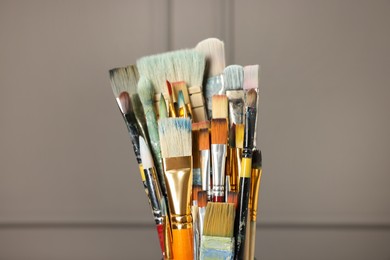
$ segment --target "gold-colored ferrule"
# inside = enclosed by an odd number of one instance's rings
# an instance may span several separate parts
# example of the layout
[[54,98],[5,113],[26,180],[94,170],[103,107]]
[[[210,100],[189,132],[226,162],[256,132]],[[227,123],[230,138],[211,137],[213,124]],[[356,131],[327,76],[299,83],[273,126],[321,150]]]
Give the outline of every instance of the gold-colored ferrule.
[[237,191],[238,183],[238,168],[236,152],[236,148],[229,147],[228,152],[228,160],[227,175],[230,176],[230,191],[234,191],[235,192]]
[[177,117],[175,109],[173,102],[168,102],[168,111],[169,117],[175,118]]
[[250,217],[251,221],[256,221],[257,217],[258,200],[259,196],[260,185],[262,172],[262,168],[256,168],[251,170],[251,188],[249,205],[250,209]]

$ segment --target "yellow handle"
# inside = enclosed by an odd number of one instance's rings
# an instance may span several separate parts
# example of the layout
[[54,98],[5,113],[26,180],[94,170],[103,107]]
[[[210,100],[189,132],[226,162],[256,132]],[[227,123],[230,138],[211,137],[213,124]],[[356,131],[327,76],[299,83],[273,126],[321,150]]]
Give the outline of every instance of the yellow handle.
[[192,227],[187,229],[172,229],[172,233],[173,239],[172,243],[173,259],[178,260],[190,260],[194,258],[193,237],[193,231]]

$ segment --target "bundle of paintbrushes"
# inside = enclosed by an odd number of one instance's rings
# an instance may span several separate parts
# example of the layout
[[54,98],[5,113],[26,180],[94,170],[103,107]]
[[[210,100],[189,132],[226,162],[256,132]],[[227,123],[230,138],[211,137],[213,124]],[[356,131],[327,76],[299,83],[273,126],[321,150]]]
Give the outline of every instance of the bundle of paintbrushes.
[[257,208],[262,166],[261,152],[256,147],[256,132],[259,97],[258,78],[259,65],[243,67],[238,65],[225,66],[224,44],[220,40],[213,38],[202,41],[193,49],[179,50],[140,58],[134,65],[110,70],[111,85],[119,108],[127,127],[140,170],[142,180],[153,214],[164,259],[254,259]]

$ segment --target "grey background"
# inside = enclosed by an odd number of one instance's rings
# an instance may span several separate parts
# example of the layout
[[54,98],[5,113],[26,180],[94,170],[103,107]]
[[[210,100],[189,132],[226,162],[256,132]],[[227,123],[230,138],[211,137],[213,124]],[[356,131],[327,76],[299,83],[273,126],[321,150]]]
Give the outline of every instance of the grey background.
[[263,152],[263,174],[260,198],[256,254],[258,259],[390,259],[390,174],[388,164],[390,149],[390,119],[389,115],[390,81],[390,1],[331,0],[221,1],[168,1],[1,1],[0,9],[0,260],[45,259],[159,259],[159,247],[126,128],[118,111],[108,80],[108,69],[133,63],[141,56],[181,48],[189,48],[207,37],[217,37],[225,41],[227,64],[261,64],[261,97],[258,142]]

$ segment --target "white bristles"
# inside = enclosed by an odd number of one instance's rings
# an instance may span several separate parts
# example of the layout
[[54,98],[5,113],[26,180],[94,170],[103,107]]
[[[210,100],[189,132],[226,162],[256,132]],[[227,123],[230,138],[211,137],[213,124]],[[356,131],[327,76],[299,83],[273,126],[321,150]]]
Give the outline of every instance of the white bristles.
[[254,88],[258,88],[259,80],[259,65],[250,65],[244,67],[244,78],[243,89],[246,90],[252,89]]
[[172,82],[185,81],[189,87],[196,86],[202,86],[203,75],[205,66],[205,57],[200,53],[194,50],[186,49],[154,55],[144,57],[137,60],[137,65],[140,76],[144,76],[150,79],[154,88],[156,93],[168,93],[166,85],[166,80]]
[[208,68],[207,67],[208,73],[207,77],[211,77],[222,74],[225,67],[225,57],[224,42],[216,38],[209,38],[199,42],[194,49],[201,53],[205,56]]
[[110,81],[112,89],[114,93],[115,97],[119,97],[119,94],[124,91],[128,91],[128,86],[127,88],[128,81],[128,77],[126,72],[126,68],[114,68],[109,71]]
[[186,156],[191,156],[192,152],[192,136],[191,123],[190,119],[186,118],[168,118],[159,120],[159,126],[158,124],[160,140],[161,152],[163,158],[179,157]]
[[152,155],[149,148],[144,139],[141,135],[139,138],[139,141],[140,153],[142,164],[144,169],[149,169],[154,167],[154,164]]
[[228,65],[224,70],[224,89],[227,90],[236,90],[243,89],[243,88],[244,68],[240,65]]

